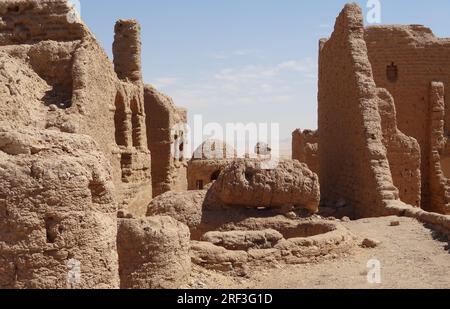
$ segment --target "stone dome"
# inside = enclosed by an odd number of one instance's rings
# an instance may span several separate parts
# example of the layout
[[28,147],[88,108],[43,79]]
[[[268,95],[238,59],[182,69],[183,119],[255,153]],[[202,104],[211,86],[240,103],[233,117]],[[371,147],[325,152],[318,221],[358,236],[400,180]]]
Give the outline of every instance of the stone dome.
[[193,155],[193,160],[214,160],[235,159],[236,157],[236,152],[233,147],[229,146],[224,141],[214,139],[210,139],[203,142],[195,151]]

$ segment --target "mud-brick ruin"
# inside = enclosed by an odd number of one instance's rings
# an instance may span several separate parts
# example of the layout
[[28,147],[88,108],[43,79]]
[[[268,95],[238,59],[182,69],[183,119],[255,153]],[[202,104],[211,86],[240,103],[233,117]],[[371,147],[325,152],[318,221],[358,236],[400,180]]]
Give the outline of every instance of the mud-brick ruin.
[[[363,204],[377,200],[399,199],[409,205],[444,214],[450,214],[448,174],[448,109],[445,100],[448,95],[448,57],[450,53],[450,40],[436,38],[431,30],[420,25],[402,26],[375,26],[364,28],[360,14],[353,8],[348,7],[338,20],[332,38],[320,40],[319,107],[319,128],[316,141],[309,132],[302,133],[296,130],[293,134],[293,157],[317,170],[321,177],[323,204],[344,203],[353,204],[358,215],[377,215],[376,209],[364,209]],[[355,187],[368,188],[376,183],[380,197],[369,197],[375,192],[361,192]],[[339,56],[339,63],[332,58],[352,52],[354,60]],[[316,162],[313,154],[318,154],[320,161]],[[340,124],[339,129],[334,128],[336,123]],[[367,158],[361,161],[363,153]],[[369,185],[360,186],[361,182]]]
[[153,196],[155,197],[169,191],[182,191],[187,190],[187,158],[184,157],[184,147],[187,147],[187,140],[184,135],[186,131],[187,117],[187,110],[175,106],[171,98],[161,93],[150,85],[146,85],[144,89],[145,107],[145,112],[148,116],[146,119],[146,123],[148,142],[148,149],[153,153],[151,169],[152,178]]
[[189,157],[185,157],[187,111],[176,106],[173,100],[142,80],[140,26],[136,20],[119,20],[115,26],[112,61],[82,21],[66,18],[74,12],[65,0],[2,0],[0,4],[0,288],[168,288],[191,287],[191,280],[205,273],[243,279],[263,270],[335,260],[375,247],[377,243],[348,228],[350,220],[383,216],[409,217],[426,224],[436,232],[448,235],[450,230],[449,203],[450,159],[447,144],[450,116],[445,99],[449,92],[447,62],[450,42],[436,37],[422,26],[364,27],[360,7],[348,4],[339,16],[332,37],[320,41],[319,70],[319,131],[296,131],[293,135],[294,160],[281,160],[276,167],[267,170],[264,155],[271,147],[258,145],[258,159],[238,158],[234,150],[221,141],[207,140]]
[[292,133],[292,159],[297,160],[306,164],[314,172],[318,174],[319,172],[319,165],[318,142],[318,131],[305,130],[302,132],[299,128]]

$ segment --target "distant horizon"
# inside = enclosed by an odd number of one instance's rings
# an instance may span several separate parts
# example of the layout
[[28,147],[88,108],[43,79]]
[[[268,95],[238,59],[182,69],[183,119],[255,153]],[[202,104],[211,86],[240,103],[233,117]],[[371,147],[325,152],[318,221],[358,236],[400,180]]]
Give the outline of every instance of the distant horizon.
[[[192,0],[188,1],[172,0],[133,0],[127,1],[81,0],[81,17],[101,43],[110,57],[116,20],[133,18],[140,22],[142,29],[142,58],[144,81],[171,97],[177,106],[187,108],[190,124],[195,115],[202,115],[206,122],[215,122],[223,125],[230,122],[251,123],[280,123],[280,139],[287,141],[295,129],[317,129],[317,81],[318,43],[320,38],[329,37],[333,29],[335,19],[347,1],[319,1],[311,2],[291,0],[276,1],[272,0],[222,1]],[[445,0],[415,1],[402,0],[392,1],[381,0],[381,24],[421,24],[430,28],[437,37],[450,37],[450,26],[445,12],[450,12],[450,2]],[[363,8],[366,20],[371,9],[366,6],[371,2],[366,0],[355,1]]]

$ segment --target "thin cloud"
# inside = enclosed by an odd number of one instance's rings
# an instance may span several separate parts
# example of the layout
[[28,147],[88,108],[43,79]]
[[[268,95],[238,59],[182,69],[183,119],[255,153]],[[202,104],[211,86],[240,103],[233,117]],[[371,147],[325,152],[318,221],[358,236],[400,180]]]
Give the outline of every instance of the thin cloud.
[[229,51],[225,51],[215,52],[210,55],[210,58],[217,60],[224,60],[229,59],[235,57],[246,57],[251,56],[262,57],[262,51],[257,49],[237,49],[239,50]]
[[309,88],[314,84],[317,78],[317,65],[309,58],[284,61],[271,66],[253,65],[247,65],[224,68],[216,72],[212,72],[194,81],[192,79],[188,81],[178,80],[178,82],[167,87],[168,94],[172,96],[175,100],[184,106],[190,108],[197,108],[217,106],[227,106],[263,104],[282,104],[294,102],[302,97],[302,86]]
[[329,24],[321,24],[320,23],[319,28],[326,29],[332,29],[332,26]]
[[153,84],[156,88],[163,89],[174,85],[177,83],[178,79],[174,77],[163,77],[155,79],[153,82],[150,83]]

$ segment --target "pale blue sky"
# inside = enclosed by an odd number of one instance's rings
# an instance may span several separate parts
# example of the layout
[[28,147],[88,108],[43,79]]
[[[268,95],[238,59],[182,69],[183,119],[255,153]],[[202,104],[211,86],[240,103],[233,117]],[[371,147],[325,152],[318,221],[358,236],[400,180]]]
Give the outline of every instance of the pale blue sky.
[[[187,107],[191,118],[196,114],[202,114],[205,122],[257,122],[279,122],[281,127],[281,138],[289,138],[295,128],[317,128],[317,48],[319,38],[328,36],[331,32],[337,15],[347,1],[339,0],[138,0],[119,1],[112,0],[81,0],[81,16],[110,55],[115,21],[120,18],[135,18],[142,24],[143,68],[145,82],[156,85],[160,90],[173,97],[177,105]],[[382,0],[382,24],[423,24],[432,28],[436,35],[450,38],[450,0]],[[355,1],[366,8],[367,0]]]

